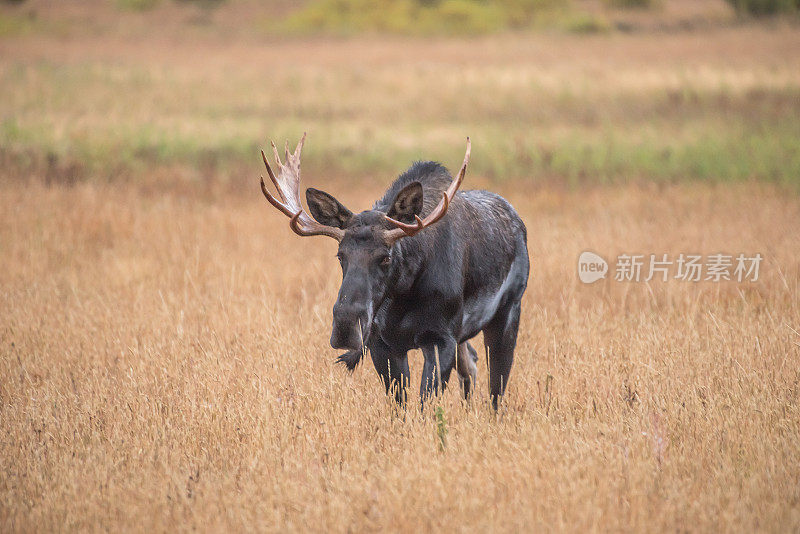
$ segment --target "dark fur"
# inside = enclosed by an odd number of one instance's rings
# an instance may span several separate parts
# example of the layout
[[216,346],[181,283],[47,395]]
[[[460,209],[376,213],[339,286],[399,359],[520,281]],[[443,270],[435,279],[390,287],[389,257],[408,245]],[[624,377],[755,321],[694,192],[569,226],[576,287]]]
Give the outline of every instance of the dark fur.
[[[369,324],[362,326],[362,335],[387,391],[394,390],[398,401],[403,402],[409,374],[406,351],[421,348],[425,358],[420,393],[423,398],[437,391],[446,384],[456,362],[456,347],[483,331],[489,353],[489,388],[495,408],[506,387],[512,363],[520,312],[520,301],[527,284],[529,269],[525,226],[509,203],[496,194],[477,190],[457,192],[444,218],[415,236],[402,238],[390,248],[379,241],[383,230],[391,227],[382,216],[400,205],[398,195],[408,200],[401,206],[407,209],[413,198],[405,196],[421,183],[423,193],[422,218],[440,202],[444,190],[452,180],[450,173],[437,162],[417,162],[395,180],[373,209],[352,216],[341,225],[347,233],[340,244],[344,273],[342,286],[334,311],[334,328],[331,344],[351,348],[337,359],[351,370],[357,366],[363,354],[349,329],[356,319]],[[441,369],[437,371],[437,351]],[[459,369],[462,379],[468,377]]]

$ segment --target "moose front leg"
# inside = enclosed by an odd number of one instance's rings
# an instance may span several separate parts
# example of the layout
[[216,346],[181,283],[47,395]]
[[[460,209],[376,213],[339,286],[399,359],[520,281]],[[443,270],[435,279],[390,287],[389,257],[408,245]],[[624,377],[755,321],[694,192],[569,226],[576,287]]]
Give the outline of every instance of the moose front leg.
[[387,394],[394,392],[395,399],[400,406],[404,405],[407,398],[406,392],[410,377],[407,354],[394,354],[384,342],[378,338],[368,344],[369,350],[376,370],[385,388]]
[[423,405],[425,400],[432,395],[437,395],[446,385],[455,364],[457,344],[455,338],[449,338],[432,343],[421,344],[424,360],[420,389],[420,398]]

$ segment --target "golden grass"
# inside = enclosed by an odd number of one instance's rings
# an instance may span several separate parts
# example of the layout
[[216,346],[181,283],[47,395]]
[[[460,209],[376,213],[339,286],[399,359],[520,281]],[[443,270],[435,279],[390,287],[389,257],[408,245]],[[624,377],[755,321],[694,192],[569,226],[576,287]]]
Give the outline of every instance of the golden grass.
[[[401,415],[383,395],[370,363],[351,375],[332,362],[336,353],[327,347],[330,311],[340,279],[329,240],[296,238],[258,195],[161,193],[131,186],[46,187],[5,184],[0,195],[0,371],[0,529],[5,530],[358,530],[486,530],[791,531],[800,527],[800,408],[800,310],[798,306],[800,200],[767,186],[628,187],[571,193],[547,187],[529,193],[504,189],[528,225],[533,272],[525,299],[516,361],[504,406],[496,418],[487,405],[485,362],[480,362],[478,395],[465,406],[452,386],[439,401],[446,420],[446,445],[442,450],[435,415],[413,404]],[[582,285],[574,274],[577,254],[588,247],[610,257],[620,252],[760,252],[766,257],[759,282],[746,284],[639,283]],[[366,206],[378,189],[348,190],[347,183],[329,184],[354,208]],[[412,354],[412,369],[417,380],[422,357]]]
[[[0,531],[108,530],[419,531],[800,531],[800,237],[800,201],[796,190],[760,182],[798,179],[800,34],[793,25],[710,27],[708,31],[569,36],[551,33],[450,40],[381,39],[279,41],[261,34],[252,3],[231,0],[200,23],[174,2],[164,2],[152,14],[118,14],[108,1],[58,3],[32,0],[17,8],[0,5],[0,14],[37,10],[24,29],[0,37],[0,494]],[[257,145],[308,130],[304,184],[329,190],[353,209],[364,209],[414,157],[459,163],[466,134],[475,146],[465,187],[488,187],[511,199],[528,226],[532,271],[508,394],[498,415],[487,406],[486,363],[480,359],[478,396],[466,406],[452,387],[423,414],[415,400],[404,413],[386,399],[369,362],[348,375],[327,345],[331,309],[340,279],[331,240],[297,238],[259,195]],[[766,258],[756,283],[579,283],[576,259],[587,248],[612,259],[619,253],[760,253]],[[674,22],[722,4],[682,1],[662,8]],[[733,184],[663,183],[701,177],[726,181],[732,173],[743,181]],[[578,187],[606,178],[638,179],[637,185]],[[418,385],[421,355],[412,353],[413,386]],[[270,4],[283,16],[293,5],[283,0]]]

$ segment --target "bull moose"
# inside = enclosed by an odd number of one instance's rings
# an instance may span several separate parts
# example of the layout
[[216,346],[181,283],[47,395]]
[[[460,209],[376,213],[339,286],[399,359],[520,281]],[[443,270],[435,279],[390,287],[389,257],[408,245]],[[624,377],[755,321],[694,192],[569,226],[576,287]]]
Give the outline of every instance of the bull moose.
[[470,157],[469,137],[463,164],[454,179],[443,165],[430,161],[416,162],[396,179],[371,209],[355,214],[328,193],[312,188],[306,189],[306,199],[311,215],[303,209],[299,195],[301,153],[305,139],[305,133],[292,154],[286,146],[284,164],[272,142],[278,172],[276,176],[262,150],[263,162],[280,198],[271,195],[261,178],[261,190],[270,203],[289,218],[289,227],[300,236],[329,236],[339,242],[337,255],[344,276],[334,307],[330,346],[349,350],[337,359],[352,371],[368,351],[388,394],[393,392],[398,403],[404,404],[410,375],[407,351],[421,348],[424,358],[420,394],[422,400],[444,388],[455,366],[465,395],[468,399],[477,378],[477,353],[468,341],[483,330],[489,368],[489,389],[493,406],[496,410],[508,383],[517,337],[522,296],[526,288],[529,272],[526,227],[512,206],[499,195],[483,190],[459,191]]

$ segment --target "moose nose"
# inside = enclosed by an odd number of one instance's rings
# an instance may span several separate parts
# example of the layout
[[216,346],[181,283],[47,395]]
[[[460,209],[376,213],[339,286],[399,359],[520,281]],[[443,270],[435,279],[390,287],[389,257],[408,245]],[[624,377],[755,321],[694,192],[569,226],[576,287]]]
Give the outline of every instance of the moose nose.
[[334,321],[338,323],[357,322],[366,315],[366,307],[357,304],[343,303],[339,302],[334,307],[333,311]]
[[333,348],[340,349],[360,349],[367,333],[368,321],[366,308],[362,306],[356,306],[348,304],[338,304],[334,306],[333,317],[333,324],[330,343]]

